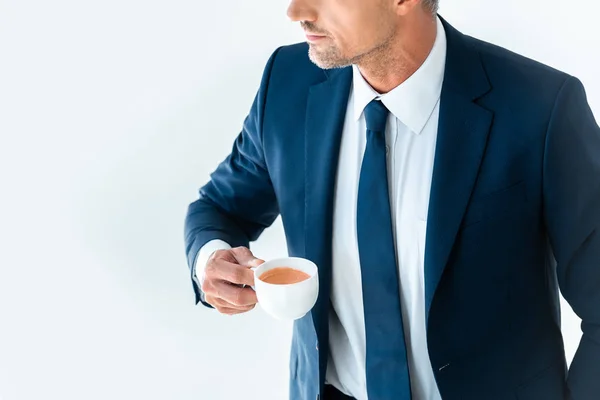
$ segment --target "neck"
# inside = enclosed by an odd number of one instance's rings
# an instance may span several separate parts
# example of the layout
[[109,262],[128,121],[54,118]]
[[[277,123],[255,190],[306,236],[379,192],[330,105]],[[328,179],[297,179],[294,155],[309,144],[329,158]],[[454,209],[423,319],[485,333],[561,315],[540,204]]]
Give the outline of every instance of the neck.
[[356,64],[365,80],[380,94],[385,94],[406,81],[426,60],[435,42],[437,31],[437,15],[433,18],[429,15],[419,15],[409,21],[404,21],[390,40],[380,47],[366,55]]

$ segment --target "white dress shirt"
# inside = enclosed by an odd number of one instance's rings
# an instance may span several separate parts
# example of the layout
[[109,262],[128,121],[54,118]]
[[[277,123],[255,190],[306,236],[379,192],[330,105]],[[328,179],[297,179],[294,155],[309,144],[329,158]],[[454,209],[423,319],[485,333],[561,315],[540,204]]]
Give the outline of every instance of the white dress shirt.
[[386,128],[386,141],[388,149],[388,179],[392,220],[399,272],[401,304],[411,382],[412,398],[416,400],[436,400],[441,399],[431,367],[426,338],[424,275],[424,255],[428,208],[439,117],[439,102],[445,68],[446,40],[444,28],[438,18],[437,37],[429,56],[420,68],[403,83],[386,94],[380,95],[365,81],[357,67],[353,67],[353,83],[348,103],[341,143],[334,202],[332,283],[329,342],[330,350],[326,380],[344,393],[360,400],[367,400],[365,360],[366,356],[366,343],[360,267],[356,226],[357,200],[361,164],[366,145],[366,123],[363,111],[369,102],[376,98],[380,99],[390,112]]
[[[439,102],[445,69],[446,49],[446,35],[442,24],[438,18],[436,40],[428,58],[414,74],[387,94],[380,95],[365,81],[357,67],[353,66],[353,83],[348,102],[341,142],[334,203],[332,255],[332,281],[329,344],[330,351],[325,381],[342,392],[359,400],[367,400],[366,371],[366,341],[361,276],[356,227],[358,185],[362,160],[366,145],[366,125],[363,110],[372,99],[380,99],[390,112],[386,128],[386,140],[388,151],[388,177],[392,220],[398,265],[401,301],[413,400],[441,400],[430,362],[426,337],[424,276],[424,255],[428,208],[439,117]],[[200,250],[197,259],[197,278],[202,282],[205,263],[214,250],[231,247],[226,243],[217,239],[208,243]]]

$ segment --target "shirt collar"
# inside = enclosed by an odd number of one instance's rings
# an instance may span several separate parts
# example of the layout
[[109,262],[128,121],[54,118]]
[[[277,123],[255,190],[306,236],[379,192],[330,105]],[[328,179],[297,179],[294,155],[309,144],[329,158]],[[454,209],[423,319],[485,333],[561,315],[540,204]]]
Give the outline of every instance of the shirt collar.
[[357,66],[353,64],[354,120],[359,120],[365,107],[374,99],[379,98],[393,115],[416,134],[420,134],[430,117],[440,97],[444,75],[447,45],[445,31],[440,19],[436,17],[437,23],[437,32],[435,41],[431,51],[424,63],[408,79],[388,93],[381,95],[374,90],[366,81],[361,74]]

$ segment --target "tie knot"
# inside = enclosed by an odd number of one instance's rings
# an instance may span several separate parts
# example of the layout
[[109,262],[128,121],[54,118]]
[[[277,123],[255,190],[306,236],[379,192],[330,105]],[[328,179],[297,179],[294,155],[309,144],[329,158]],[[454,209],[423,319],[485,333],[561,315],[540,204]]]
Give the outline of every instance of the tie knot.
[[377,100],[372,100],[366,107],[364,111],[365,115],[367,130],[375,131],[380,132],[384,132],[385,130],[388,113],[389,111],[381,101]]

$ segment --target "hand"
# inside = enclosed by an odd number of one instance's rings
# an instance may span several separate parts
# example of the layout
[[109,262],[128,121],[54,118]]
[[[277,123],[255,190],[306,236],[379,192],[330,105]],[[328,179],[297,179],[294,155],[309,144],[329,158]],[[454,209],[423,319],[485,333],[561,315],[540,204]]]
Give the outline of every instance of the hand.
[[249,267],[257,267],[265,261],[256,258],[247,247],[239,247],[228,250],[217,250],[210,257],[206,264],[204,280],[202,284],[202,290],[205,295],[205,301],[211,305],[221,313],[229,315],[243,313],[252,310],[257,302],[256,292],[248,286],[254,286],[254,271]]

